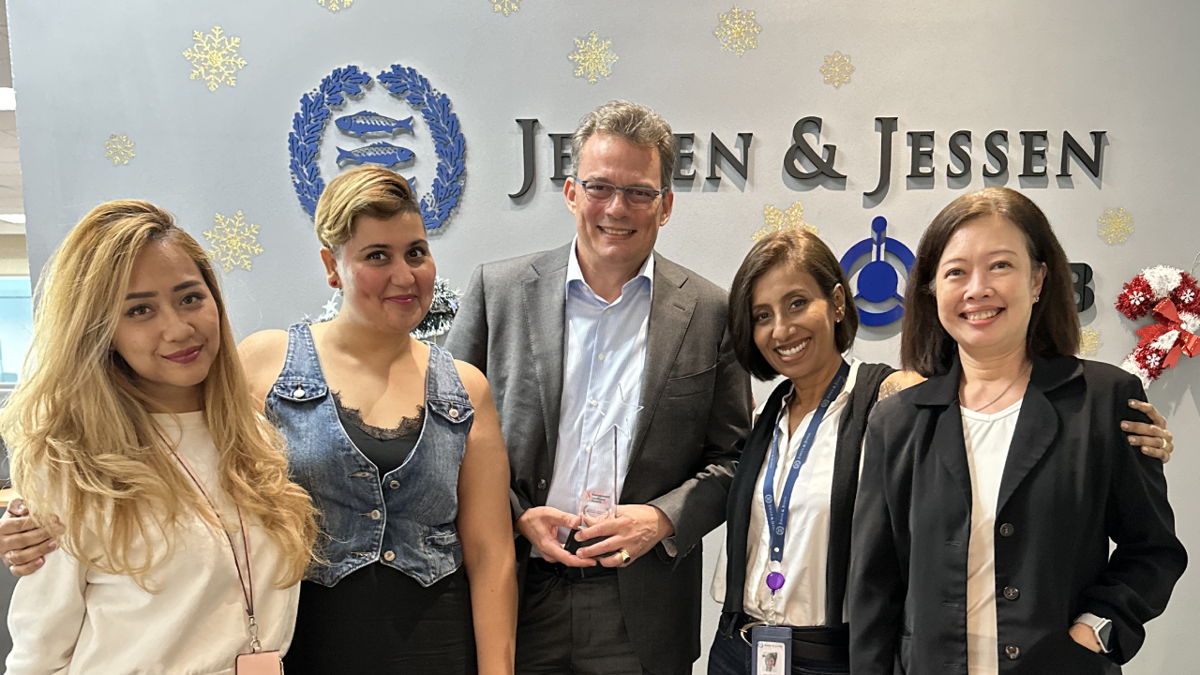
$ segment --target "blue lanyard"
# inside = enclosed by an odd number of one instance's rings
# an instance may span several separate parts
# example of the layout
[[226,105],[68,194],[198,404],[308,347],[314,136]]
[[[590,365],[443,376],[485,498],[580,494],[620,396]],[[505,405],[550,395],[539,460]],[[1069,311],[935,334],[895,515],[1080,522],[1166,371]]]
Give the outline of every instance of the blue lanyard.
[[766,473],[763,484],[763,498],[767,520],[770,544],[770,560],[777,563],[782,562],[782,557],[791,495],[800,470],[806,461],[817,430],[828,408],[842,390],[848,378],[850,366],[843,360],[837,373],[825,392],[803,436],[795,458],[791,464],[781,496],[777,501],[774,496],[775,474],[779,460],[779,450],[780,436],[778,416],[774,429]]

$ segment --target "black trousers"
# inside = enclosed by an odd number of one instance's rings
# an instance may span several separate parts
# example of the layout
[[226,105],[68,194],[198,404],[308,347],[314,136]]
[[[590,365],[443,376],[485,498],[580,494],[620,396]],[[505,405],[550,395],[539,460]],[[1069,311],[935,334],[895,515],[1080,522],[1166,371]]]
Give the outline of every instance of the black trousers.
[[616,570],[590,568],[584,573],[536,558],[531,558],[526,576],[518,619],[516,658],[517,675],[648,675],[649,671],[643,669],[627,633],[621,611]]

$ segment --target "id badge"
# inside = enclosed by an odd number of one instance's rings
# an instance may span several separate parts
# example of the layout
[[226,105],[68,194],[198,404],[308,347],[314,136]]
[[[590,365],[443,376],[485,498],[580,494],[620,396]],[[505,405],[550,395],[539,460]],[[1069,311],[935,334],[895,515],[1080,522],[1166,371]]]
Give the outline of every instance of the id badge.
[[752,660],[752,675],[789,675],[791,671],[791,653],[792,631],[790,627],[784,626],[765,626],[756,626],[751,630]]
[[280,651],[259,651],[261,652],[247,653],[238,655],[235,662],[235,675],[283,675],[283,668]]

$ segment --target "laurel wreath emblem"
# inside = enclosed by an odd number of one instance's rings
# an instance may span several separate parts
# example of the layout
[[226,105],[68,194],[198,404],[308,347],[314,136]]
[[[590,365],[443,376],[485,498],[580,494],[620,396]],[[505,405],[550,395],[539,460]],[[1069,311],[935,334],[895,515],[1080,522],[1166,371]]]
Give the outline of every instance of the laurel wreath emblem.
[[[419,202],[426,230],[439,233],[446,224],[461,198],[465,179],[465,142],[457,115],[453,112],[449,98],[432,87],[427,79],[412,68],[393,63],[389,70],[381,72],[377,79],[392,95],[403,99],[414,109],[420,112],[432,135],[438,162],[435,179],[429,192],[420,197]],[[300,109],[294,116],[288,139],[291,177],[299,201],[311,217],[315,215],[316,203],[326,186],[317,165],[320,142],[333,110],[344,107],[347,97],[360,97],[373,78],[356,66],[350,65],[334,70],[322,80],[317,90],[306,94],[300,98]]]

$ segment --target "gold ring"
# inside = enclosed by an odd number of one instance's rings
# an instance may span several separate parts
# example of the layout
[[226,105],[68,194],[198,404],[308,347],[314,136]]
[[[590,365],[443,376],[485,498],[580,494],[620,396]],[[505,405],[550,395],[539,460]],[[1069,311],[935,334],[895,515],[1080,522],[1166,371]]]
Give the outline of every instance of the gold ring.
[[625,549],[619,549],[618,554],[621,558],[622,564],[627,564],[631,561],[632,557],[629,552]]

